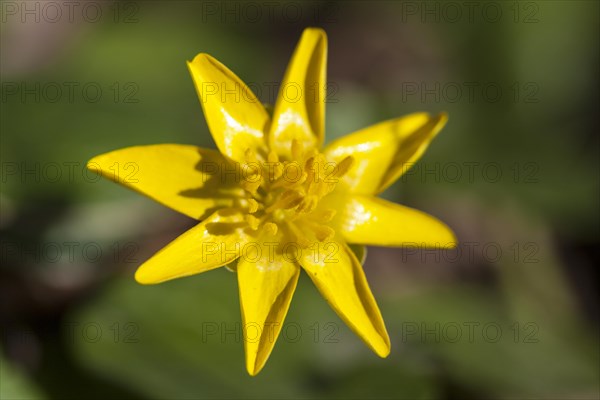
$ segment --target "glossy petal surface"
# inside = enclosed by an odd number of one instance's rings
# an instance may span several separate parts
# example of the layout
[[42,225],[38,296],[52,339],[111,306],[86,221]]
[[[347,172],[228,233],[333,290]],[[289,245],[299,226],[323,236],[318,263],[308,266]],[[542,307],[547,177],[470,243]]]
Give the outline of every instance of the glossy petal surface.
[[351,194],[346,194],[330,200],[340,204],[339,211],[336,215],[334,223],[338,232],[350,243],[356,243],[368,245],[402,247],[447,248],[456,247],[456,238],[452,231],[445,224],[434,217],[414,209],[371,196]]
[[354,156],[355,163],[339,184],[351,192],[363,194],[376,194],[382,192],[403,174],[422,154],[430,143],[447,121],[447,117],[444,113],[433,117],[425,113],[417,113],[377,124],[336,140],[326,147],[325,154],[331,161],[338,162],[347,156]]
[[320,146],[324,138],[326,82],[327,46],[327,36],[323,30],[316,28],[308,28],[303,33],[286,71],[275,106],[269,140],[272,148],[282,155],[289,156],[292,140],[296,139],[302,143],[305,148]]
[[333,240],[319,245],[315,251],[304,250],[300,263],[322,295],[345,323],[377,354],[381,357],[386,357],[390,351],[390,341],[381,314],[369,287],[361,265],[353,253],[346,244],[340,241]]
[[239,214],[224,216],[217,212],[199,224],[187,231],[163,248],[138,268],[135,277],[138,282],[144,284],[154,284],[173,279],[200,273],[225,265],[238,258],[242,248],[248,239],[242,228],[246,225],[243,221],[243,217]]
[[280,254],[275,254],[273,243],[259,243],[255,242],[250,245],[246,244],[244,253],[238,262],[237,271],[242,316],[247,369],[249,374],[254,376],[263,368],[274,346],[281,329],[291,301],[299,277],[300,267],[288,261]]
[[138,146],[121,149],[97,156],[88,162],[88,168],[107,178],[143,194],[177,211],[196,219],[203,219],[219,208],[230,206],[239,193],[235,177],[231,176],[224,180],[220,170],[231,163],[217,151],[189,145],[167,144]]
[[214,58],[209,55],[201,53],[195,57],[192,62],[188,62],[188,66],[194,81],[200,102],[202,106],[206,120],[215,142],[221,153],[237,161],[244,161],[244,155],[247,148],[255,150],[264,146],[264,133],[269,123],[269,116],[261,103],[239,77]]

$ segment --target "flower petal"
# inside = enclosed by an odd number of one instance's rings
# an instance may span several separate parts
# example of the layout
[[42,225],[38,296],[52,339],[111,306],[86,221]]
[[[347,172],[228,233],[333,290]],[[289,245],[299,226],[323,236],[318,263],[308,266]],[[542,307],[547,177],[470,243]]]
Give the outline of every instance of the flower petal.
[[97,156],[88,162],[87,167],[107,178],[143,194],[177,211],[196,219],[203,219],[219,208],[230,206],[237,195],[238,187],[234,174],[220,174],[221,169],[229,167],[231,163],[217,151],[187,145],[162,144],[158,145],[138,146],[121,149]]
[[350,249],[354,254],[361,265],[364,265],[367,255],[367,250],[365,245],[359,244],[347,244]]
[[241,79],[216,59],[207,54],[201,53],[196,56],[192,62],[188,62],[188,67],[193,78],[206,120],[215,142],[221,153],[239,162],[243,162],[246,149],[250,148],[254,150],[265,145],[264,133],[269,123],[269,116],[264,107],[254,94],[244,83]]
[[246,226],[241,214],[227,214],[216,212],[199,224],[184,233],[162,249],[137,269],[135,276],[137,282],[143,284],[153,284],[177,278],[200,273],[225,265],[240,257],[241,249],[248,239],[242,228]]
[[371,196],[352,194],[344,194],[328,200],[343,205],[335,217],[333,223],[336,228],[343,236],[347,242],[369,245],[403,247],[448,248],[456,247],[457,240],[453,232],[443,223],[437,219],[423,212],[378,198]]
[[380,312],[372,294],[361,266],[356,257],[346,244],[340,241],[331,241],[314,246],[317,250],[309,251],[312,247],[304,251],[300,262],[322,295],[345,323],[377,354],[381,357],[386,357],[390,351],[390,341]]
[[446,123],[447,115],[443,113],[436,116],[431,116],[426,113],[416,113],[396,119],[377,124],[341,138],[331,143],[325,150],[325,154],[331,161],[338,162],[350,154],[354,159],[354,163],[350,170],[344,176],[339,184],[347,190],[351,192],[363,194],[379,194],[395,181],[419,159],[431,141]]
[[244,252],[238,262],[237,269],[240,300],[243,322],[243,328],[247,371],[252,376],[258,374],[265,364],[274,346],[281,329],[297,284],[300,270],[299,266],[284,259],[281,254],[275,254],[274,243],[253,242],[244,246]]
[[322,29],[314,28],[305,29],[289,64],[282,82],[274,109],[273,120],[269,136],[269,142],[272,148],[280,154],[289,156],[292,140],[296,139],[303,143],[305,148],[319,147],[322,143],[324,138],[326,87],[327,42],[326,34]]

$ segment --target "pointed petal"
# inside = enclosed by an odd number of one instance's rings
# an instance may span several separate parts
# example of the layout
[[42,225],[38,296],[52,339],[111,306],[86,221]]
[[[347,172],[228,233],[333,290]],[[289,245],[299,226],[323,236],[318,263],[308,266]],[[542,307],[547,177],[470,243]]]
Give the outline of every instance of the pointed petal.
[[345,243],[338,241],[331,241],[326,243],[320,243],[317,251],[309,251],[312,247],[303,252],[300,262],[302,266],[323,296],[340,317],[373,351],[381,357],[387,357],[390,351],[390,341],[380,312],[369,287],[361,265],[354,254]]
[[137,282],[143,284],[153,284],[177,278],[200,273],[228,264],[240,256],[241,249],[248,239],[242,228],[246,225],[241,214],[228,215],[224,216],[219,211],[209,217],[174,240],[139,267],[135,275]]
[[377,124],[341,138],[333,142],[324,151],[329,160],[337,162],[350,155],[354,157],[354,164],[339,184],[346,188],[349,192],[364,194],[375,194],[380,193],[388,187],[418,160],[432,140],[446,123],[447,119],[446,113],[432,116],[425,113],[417,113]]
[[87,164],[88,169],[149,197],[177,211],[196,219],[203,219],[219,208],[230,206],[239,191],[235,175],[223,176],[219,171],[231,163],[217,151],[187,145],[161,144],[159,145],[137,146],[117,150],[94,157]]
[[292,140],[296,139],[303,143],[305,148],[317,147],[322,144],[324,137],[327,49],[327,37],[323,29],[313,28],[305,29],[289,64],[283,80],[275,106],[269,139],[272,148],[280,154],[289,156]]
[[216,59],[207,54],[201,53],[196,56],[192,62],[188,62],[188,67],[193,78],[206,120],[215,142],[221,153],[239,162],[243,162],[246,149],[250,148],[254,150],[265,145],[264,133],[269,123],[269,117],[264,107],[254,94],[244,83],[241,79]]
[[345,194],[328,201],[335,201],[341,209],[336,215],[333,223],[337,231],[341,233],[347,242],[379,246],[441,248],[452,248],[456,246],[457,240],[451,229],[434,217],[420,211],[375,197],[352,194]]
[[240,300],[243,322],[243,328],[247,371],[252,376],[258,374],[265,364],[274,346],[281,329],[297,284],[300,270],[299,266],[286,260],[281,254],[275,254],[274,243],[253,242],[246,245],[237,267]]

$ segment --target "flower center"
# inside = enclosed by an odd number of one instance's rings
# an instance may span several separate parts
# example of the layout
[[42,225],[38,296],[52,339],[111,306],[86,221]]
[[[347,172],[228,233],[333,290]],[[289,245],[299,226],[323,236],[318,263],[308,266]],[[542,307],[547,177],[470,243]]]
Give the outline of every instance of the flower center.
[[335,210],[318,208],[319,201],[333,191],[340,178],[349,170],[353,161],[352,157],[347,157],[338,163],[328,162],[324,156],[315,149],[305,151],[301,143],[294,139],[291,149],[291,160],[281,160],[274,151],[270,151],[267,156],[260,159],[255,152],[250,149],[246,150],[246,162],[242,169],[241,185],[247,195],[240,205],[246,214],[245,218],[249,231],[271,235],[281,232],[303,247],[308,247],[315,241],[323,242],[332,238],[335,232],[328,224],[334,218]]

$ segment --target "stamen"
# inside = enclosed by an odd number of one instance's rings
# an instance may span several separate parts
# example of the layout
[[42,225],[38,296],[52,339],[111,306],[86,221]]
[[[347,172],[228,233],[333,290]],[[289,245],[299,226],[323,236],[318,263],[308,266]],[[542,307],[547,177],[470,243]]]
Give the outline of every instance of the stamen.
[[313,167],[315,163],[315,156],[311,157],[306,160],[304,168],[305,168],[305,172],[309,173],[312,172],[314,176],[314,169]]
[[337,164],[334,174],[335,177],[339,178],[346,174],[352,166],[354,162],[354,158],[351,156],[346,156],[342,161]]
[[254,199],[249,199],[247,200],[248,204],[248,212],[252,214],[258,211],[259,205],[259,203]]
[[276,235],[278,231],[278,225],[272,222],[268,222],[263,225],[263,230],[266,234],[270,236],[274,236]]
[[312,212],[316,207],[318,200],[317,196],[311,195],[307,195],[303,200],[298,207],[297,211],[299,212],[308,213]]
[[321,225],[315,224],[315,225],[311,227],[314,232],[317,239],[321,242],[323,242],[329,240],[333,238],[335,234],[335,231],[330,227],[325,225]]
[[270,186],[272,190],[283,187],[290,188],[298,187],[303,184],[306,180],[308,175],[302,169],[297,161],[293,161],[284,164],[284,168],[292,168],[291,165],[294,165],[293,169],[295,170],[292,174],[298,174],[299,171],[302,175],[298,178],[297,175],[288,176],[289,175],[283,175]]
[[346,157],[335,165],[328,161],[324,155],[314,148],[305,149],[303,142],[295,138],[291,142],[291,160],[283,159],[273,150],[260,150],[260,155],[252,148],[247,148],[244,155],[248,167],[240,185],[245,192],[241,192],[239,200],[234,207],[219,211],[225,214],[245,213],[244,219],[248,226],[248,234],[275,236],[283,231],[288,240],[293,240],[302,248],[308,248],[317,241],[322,243],[335,237],[335,231],[327,224],[333,220],[336,213],[335,209],[317,209],[320,200],[334,189],[339,179],[351,169],[354,160],[352,156]]
[[302,202],[303,198],[302,194],[297,191],[293,190],[286,190],[273,204],[266,209],[266,212],[271,212],[276,209],[290,209],[295,207]]
[[279,162],[279,157],[275,151],[271,150],[268,154],[267,158],[268,164],[269,162],[268,169],[269,181],[274,181],[281,177],[283,173],[283,166],[281,162]]
[[305,218],[302,222],[313,232],[315,236],[318,241],[323,242],[332,239],[335,235],[335,231],[330,226],[320,223],[323,221],[316,221],[311,218]]
[[331,222],[336,213],[336,210],[332,209],[327,209],[323,210],[317,210],[306,216],[312,220],[319,222]]
[[318,150],[313,148],[305,152],[304,156],[307,160],[316,156],[319,154]]
[[241,180],[240,184],[245,191],[255,196],[256,198],[257,191],[263,182],[263,179],[260,173],[255,173],[245,177]]
[[251,229],[255,231],[258,229],[260,222],[260,220],[254,216],[249,214],[248,214],[246,215],[245,216],[245,220],[248,224]]

